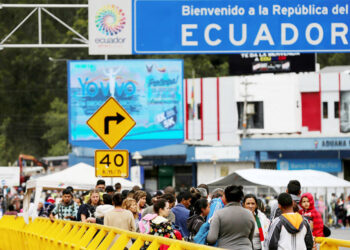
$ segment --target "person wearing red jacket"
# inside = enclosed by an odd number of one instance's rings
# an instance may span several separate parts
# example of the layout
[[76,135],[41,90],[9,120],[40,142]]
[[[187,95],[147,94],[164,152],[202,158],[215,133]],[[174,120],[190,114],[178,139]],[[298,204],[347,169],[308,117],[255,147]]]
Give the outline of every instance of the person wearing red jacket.
[[324,237],[323,231],[324,227],[323,221],[320,213],[315,209],[314,203],[314,199],[311,193],[304,193],[301,198],[300,203],[300,205],[302,208],[299,212],[303,217],[307,219],[312,229],[312,232],[313,236],[318,237]]

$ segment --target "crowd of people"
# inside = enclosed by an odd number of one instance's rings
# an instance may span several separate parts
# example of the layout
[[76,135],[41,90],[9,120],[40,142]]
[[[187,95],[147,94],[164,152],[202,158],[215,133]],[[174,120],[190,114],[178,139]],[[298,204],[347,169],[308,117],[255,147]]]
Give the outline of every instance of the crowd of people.
[[[34,209],[35,216],[48,217],[53,221],[57,219],[80,221],[88,223],[96,223],[131,231],[175,239],[216,246],[221,248],[242,250],[255,249],[314,249],[313,237],[320,237],[329,236],[330,232],[322,218],[327,206],[319,199],[316,203],[311,193],[303,193],[299,182],[295,180],[289,182],[285,193],[281,193],[276,199],[269,199],[251,194],[245,194],[242,186],[229,185],[225,189],[217,188],[210,193],[208,186],[204,184],[176,193],[174,188],[170,186],[156,192],[152,195],[136,186],[129,190],[123,190],[119,182],[114,186],[106,186],[104,180],[98,180],[95,189],[85,193],[74,191],[72,187],[68,187],[60,193],[51,193],[46,195],[45,199],[40,200],[38,207]],[[338,197],[331,200],[330,208],[334,213],[334,225],[341,223],[345,226],[346,220],[350,218],[350,205],[348,196],[347,202]],[[11,209],[6,214],[16,215],[18,211],[10,203]],[[151,242],[145,242],[142,249],[146,249]],[[14,200],[19,208],[18,200]],[[161,248],[166,250],[166,245]]]

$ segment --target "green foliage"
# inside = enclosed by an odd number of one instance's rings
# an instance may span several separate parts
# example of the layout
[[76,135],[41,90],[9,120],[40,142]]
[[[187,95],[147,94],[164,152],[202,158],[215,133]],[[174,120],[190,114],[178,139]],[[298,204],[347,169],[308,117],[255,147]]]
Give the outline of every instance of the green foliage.
[[331,54],[318,54],[317,56],[317,60],[320,65],[321,68],[328,66],[341,65],[350,65],[350,53],[335,53]]
[[58,156],[67,155],[69,153],[69,149],[68,145],[67,140],[59,140],[52,145],[48,151],[48,155],[53,156]]
[[48,151],[49,155],[53,156],[64,155],[68,153],[68,144],[67,140],[68,134],[67,124],[68,124],[67,108],[67,104],[61,100],[56,97],[51,103],[51,110],[44,114],[44,122],[48,129],[44,134],[42,138],[46,140],[50,146],[50,148]]

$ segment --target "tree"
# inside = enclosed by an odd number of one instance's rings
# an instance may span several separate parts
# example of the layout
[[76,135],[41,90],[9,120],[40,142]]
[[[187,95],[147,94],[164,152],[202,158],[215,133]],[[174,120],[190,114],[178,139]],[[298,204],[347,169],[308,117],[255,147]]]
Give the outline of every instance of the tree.
[[350,65],[350,54],[348,53],[333,53],[331,54],[327,53],[325,54],[318,54],[317,56],[317,60],[320,65],[321,68],[328,66],[343,65]]
[[44,120],[45,124],[49,129],[43,134],[42,138],[46,140],[50,146],[48,152],[49,155],[54,156],[65,155],[69,153],[68,140],[67,141],[68,135],[68,131],[67,127],[68,123],[67,104],[58,98],[55,98],[50,105],[50,109],[44,116]]

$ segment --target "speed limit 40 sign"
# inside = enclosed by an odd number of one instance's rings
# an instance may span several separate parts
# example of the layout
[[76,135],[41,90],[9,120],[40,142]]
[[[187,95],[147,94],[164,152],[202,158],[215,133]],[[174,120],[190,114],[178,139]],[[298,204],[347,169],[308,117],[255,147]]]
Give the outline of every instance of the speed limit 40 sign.
[[95,150],[95,171],[96,177],[120,177],[125,178],[129,177],[129,154],[127,150]]

